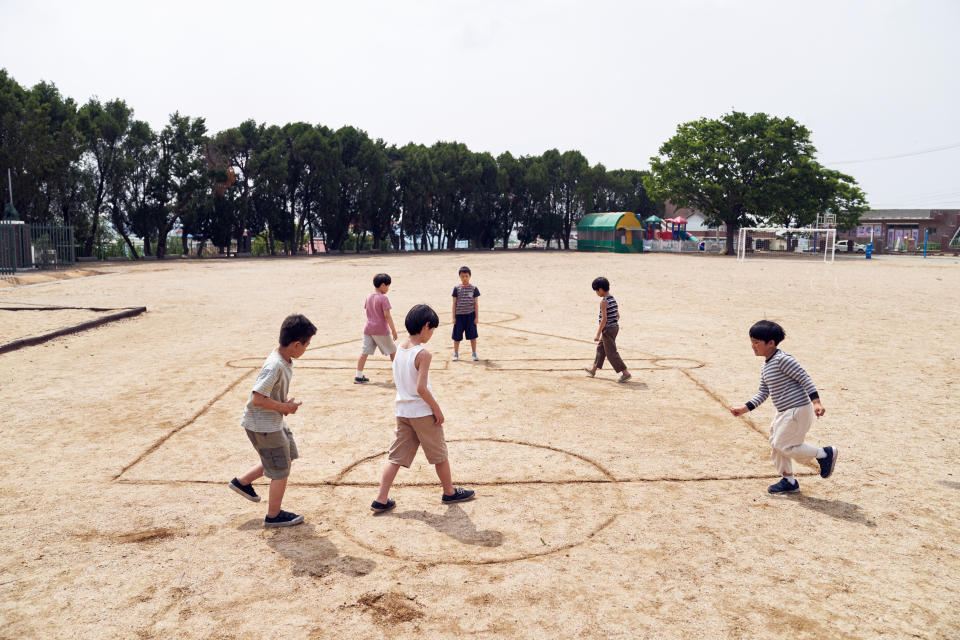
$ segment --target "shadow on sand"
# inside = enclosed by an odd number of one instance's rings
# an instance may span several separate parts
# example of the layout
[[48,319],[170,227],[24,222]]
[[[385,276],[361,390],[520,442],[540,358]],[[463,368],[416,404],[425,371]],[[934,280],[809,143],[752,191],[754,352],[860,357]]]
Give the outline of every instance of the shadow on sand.
[[487,547],[497,547],[503,545],[503,535],[501,531],[487,530],[477,530],[476,525],[469,519],[466,512],[457,504],[449,506],[445,514],[440,515],[421,510],[416,511],[390,512],[382,516],[421,521],[439,532],[449,536],[465,544]]
[[[274,534],[265,541],[273,550],[293,563],[292,575],[307,575],[322,577],[333,571],[337,571],[347,576],[357,577],[369,574],[377,565],[371,560],[349,556],[341,556],[337,548],[327,537],[316,534],[316,527],[311,522],[291,527],[276,529]],[[253,530],[262,528],[262,520],[251,520],[238,527],[241,530]]]
[[800,493],[789,494],[788,498],[804,507],[831,517],[870,527],[877,527],[876,523],[865,515],[859,505],[837,500],[829,500],[807,496]]
[[938,483],[948,488],[956,489],[960,490],[960,482],[942,480]]

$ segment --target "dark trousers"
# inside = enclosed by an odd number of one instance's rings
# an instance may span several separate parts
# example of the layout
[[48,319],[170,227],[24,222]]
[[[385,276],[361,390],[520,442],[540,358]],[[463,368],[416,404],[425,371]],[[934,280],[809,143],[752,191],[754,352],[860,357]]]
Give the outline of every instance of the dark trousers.
[[615,371],[619,373],[627,369],[626,365],[620,356],[617,349],[615,340],[619,330],[619,326],[608,326],[603,328],[601,335],[601,340],[597,343],[596,357],[594,363],[594,368],[601,369],[605,358],[609,360]]

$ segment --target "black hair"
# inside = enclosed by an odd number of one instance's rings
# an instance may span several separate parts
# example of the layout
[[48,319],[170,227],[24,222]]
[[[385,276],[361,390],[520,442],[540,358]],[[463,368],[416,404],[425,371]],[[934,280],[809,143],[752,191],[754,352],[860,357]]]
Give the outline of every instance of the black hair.
[[600,290],[609,291],[610,285],[608,279],[604,277],[598,277],[593,280],[591,287],[595,291]]
[[458,275],[464,273],[473,275],[472,274],[470,268],[466,266],[461,266],[458,272]]
[[405,317],[404,324],[407,331],[410,335],[416,335],[420,333],[425,324],[431,328],[436,328],[439,324],[439,318],[436,312],[429,306],[425,304],[418,304],[411,308]]
[[391,285],[391,279],[389,275],[385,273],[379,273],[373,277],[373,284],[375,288],[379,288],[379,287],[384,284]]
[[281,327],[279,341],[280,345],[285,347],[296,341],[305,343],[317,333],[317,329],[303,314],[293,314],[286,317],[283,322]]
[[750,338],[763,341],[765,343],[772,340],[778,345],[785,337],[785,333],[782,327],[778,324],[774,322],[765,320],[761,320],[752,325],[749,331]]

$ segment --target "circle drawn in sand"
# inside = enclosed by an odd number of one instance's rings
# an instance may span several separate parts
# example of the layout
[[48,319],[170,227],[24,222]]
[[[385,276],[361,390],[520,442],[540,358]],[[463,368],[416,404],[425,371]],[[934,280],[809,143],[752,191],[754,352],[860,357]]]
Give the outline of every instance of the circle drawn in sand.
[[390,496],[398,502],[394,511],[374,515],[366,509],[376,493],[375,479],[379,478],[386,452],[363,458],[344,468],[332,483],[336,498],[330,504],[344,505],[344,510],[337,514],[335,525],[358,546],[377,554],[427,565],[447,564],[474,565],[511,562],[561,552],[582,544],[613,523],[623,499],[618,482],[608,470],[586,456],[554,447],[504,439],[477,439],[447,440],[455,484],[477,490],[476,500],[455,504],[440,504],[440,482],[420,451],[410,470],[401,468]]

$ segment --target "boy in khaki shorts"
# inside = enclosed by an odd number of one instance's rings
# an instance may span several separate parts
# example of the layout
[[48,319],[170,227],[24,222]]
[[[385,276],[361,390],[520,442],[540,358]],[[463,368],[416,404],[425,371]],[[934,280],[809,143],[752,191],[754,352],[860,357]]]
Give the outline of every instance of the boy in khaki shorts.
[[293,459],[298,459],[298,450],[292,433],[285,423],[283,416],[296,413],[302,403],[287,397],[292,373],[292,360],[303,355],[317,329],[304,315],[289,315],[282,323],[278,348],[268,356],[258,375],[245,408],[241,424],[262,461],[240,477],[233,478],[228,486],[242,496],[257,503],[262,500],[252,487],[252,482],[263,476],[270,477],[269,504],[264,526],[268,528],[293,526],[303,522],[303,516],[280,509]]
[[363,332],[363,342],[360,356],[358,360],[354,383],[363,384],[370,381],[363,372],[367,357],[374,354],[378,348],[393,361],[396,350],[395,340],[398,336],[390,313],[391,305],[386,295],[392,282],[389,275],[385,273],[378,273],[373,280],[375,291],[367,296],[364,307],[367,320]]
[[442,502],[446,504],[471,500],[476,492],[452,485],[450,466],[442,426],[445,417],[432,393],[429,378],[429,367],[433,356],[424,347],[439,324],[439,318],[432,308],[423,304],[414,306],[408,313],[404,325],[410,336],[400,346],[393,361],[393,372],[396,389],[396,437],[388,452],[388,460],[383,471],[378,495],[370,508],[375,512],[385,512],[395,507],[396,502],[388,497],[389,491],[401,466],[409,468],[419,447],[423,447],[428,462],[434,464],[443,489]]

